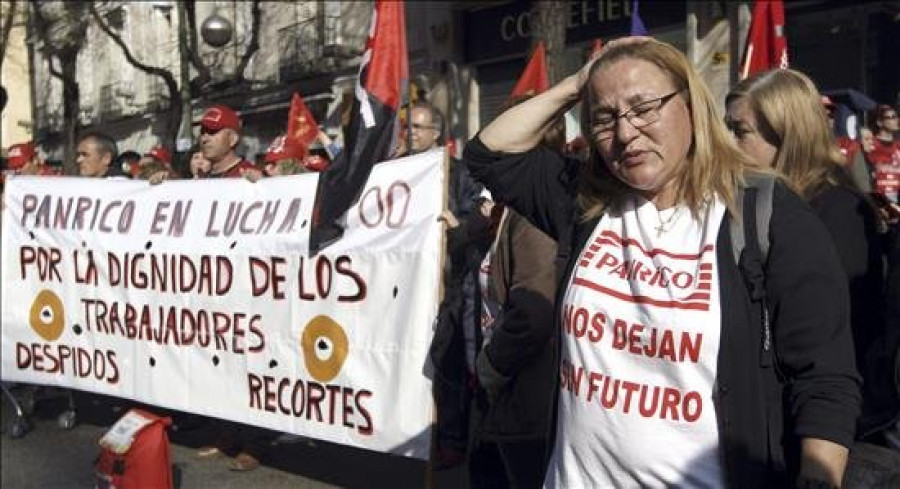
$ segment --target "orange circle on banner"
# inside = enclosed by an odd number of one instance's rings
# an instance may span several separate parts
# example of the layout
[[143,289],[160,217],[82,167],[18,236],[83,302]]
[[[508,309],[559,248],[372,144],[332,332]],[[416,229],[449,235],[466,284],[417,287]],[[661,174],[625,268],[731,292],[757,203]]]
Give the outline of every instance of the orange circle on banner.
[[349,352],[349,341],[342,327],[330,317],[324,315],[320,315],[313,318],[305,327],[301,337],[301,345],[305,366],[313,378],[321,382],[328,382],[338,375]]
[[65,322],[65,314],[63,305],[59,297],[53,292],[45,288],[39,292],[35,298],[31,307],[29,318],[30,324],[34,331],[42,338],[47,341],[56,341],[62,334]]

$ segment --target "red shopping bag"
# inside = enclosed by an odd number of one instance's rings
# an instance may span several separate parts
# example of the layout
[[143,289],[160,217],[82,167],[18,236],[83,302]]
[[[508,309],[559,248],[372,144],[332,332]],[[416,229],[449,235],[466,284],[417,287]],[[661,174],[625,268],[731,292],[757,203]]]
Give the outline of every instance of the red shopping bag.
[[167,428],[171,425],[171,419],[159,417],[146,411],[138,409],[131,409],[116,422],[113,426],[100,440],[100,453],[95,463],[95,470],[97,478],[96,489],[172,489],[173,485]]

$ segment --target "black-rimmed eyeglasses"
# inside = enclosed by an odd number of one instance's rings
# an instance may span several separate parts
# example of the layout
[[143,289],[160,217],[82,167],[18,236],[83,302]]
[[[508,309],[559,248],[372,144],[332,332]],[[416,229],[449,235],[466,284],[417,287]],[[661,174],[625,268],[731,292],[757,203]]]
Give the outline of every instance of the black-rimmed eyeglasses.
[[606,139],[610,138],[614,132],[619,119],[624,118],[635,128],[642,128],[656,122],[660,119],[660,112],[667,102],[684,90],[680,89],[666,95],[639,103],[618,114],[604,111],[592,112],[591,130],[592,134],[595,138]]
[[418,131],[429,130],[437,130],[437,125],[412,123],[411,126],[412,130]]

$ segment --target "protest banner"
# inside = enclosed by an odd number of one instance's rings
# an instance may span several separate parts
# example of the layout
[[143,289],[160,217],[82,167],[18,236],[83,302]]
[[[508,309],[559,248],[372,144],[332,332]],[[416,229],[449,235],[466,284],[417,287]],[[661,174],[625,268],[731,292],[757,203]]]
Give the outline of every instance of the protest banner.
[[2,238],[2,379],[90,391],[368,449],[427,459],[432,415],[431,384],[425,373],[434,317],[437,313],[442,237],[443,149],[377,165],[348,217],[345,236],[317,256],[308,255],[308,232],[317,174],[264,179],[255,183],[242,179],[167,182],[153,187],[142,181],[16,177],[7,182]]

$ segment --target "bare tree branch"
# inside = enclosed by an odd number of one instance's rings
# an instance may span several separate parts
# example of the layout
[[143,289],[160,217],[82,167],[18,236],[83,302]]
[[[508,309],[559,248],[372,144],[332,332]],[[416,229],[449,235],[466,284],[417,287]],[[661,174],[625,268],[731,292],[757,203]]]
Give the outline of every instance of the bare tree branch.
[[64,83],[66,83],[61,72],[54,67],[53,59],[56,53],[50,41],[48,33],[49,23],[40,10],[40,6],[32,2],[33,17],[35,24],[35,30],[43,42],[42,53],[46,59],[49,73]]
[[8,5],[8,9],[5,9],[2,27],[2,33],[0,33],[0,66],[1,68],[5,55],[6,49],[8,45],[10,34],[15,16],[17,4],[16,5],[16,0],[10,0],[6,2]]
[[145,73],[162,78],[167,88],[170,100],[165,138],[165,145],[173,148],[183,110],[180,103],[179,87],[172,72],[167,69],[149,65],[136,59],[130,48],[126,45],[121,36],[112,30],[99,13],[95,4],[91,2],[90,13],[97,25],[122,51],[126,59],[131,65]]
[[97,10],[95,4],[91,2],[90,11],[91,15],[101,30],[112,39],[115,44],[119,46],[128,62],[137,68],[146,73],[164,78],[164,79],[171,78],[174,84],[174,77],[170,71],[165,69],[148,65],[136,59],[128,46],[125,44],[120,35],[116,33],[106,24]]
[[194,0],[184,2],[185,10],[188,21],[186,26],[188,33],[188,51],[191,63],[198,72],[197,83],[201,87],[211,80],[211,73],[209,67],[205,65],[199,53],[199,44],[197,36],[196,11],[196,5]]
[[[77,56],[85,40],[86,24],[75,19],[80,19],[84,5],[79,3],[68,3],[63,6],[68,10],[64,19],[52,23],[44,16],[39,2],[31,2],[35,31],[43,43],[42,53],[47,59],[49,73],[62,82],[62,92],[63,120],[61,131],[63,135],[63,165],[67,174],[75,174],[75,141],[76,133],[80,126],[78,117],[80,109],[80,89],[77,79]],[[61,45],[56,46],[51,38],[52,26],[57,22],[63,22],[64,32]],[[60,63],[59,71],[53,66],[54,57]],[[77,24],[64,24],[67,22],[77,22]]]
[[61,71],[55,68],[53,62],[53,56],[49,54],[46,54],[46,58],[48,66],[48,70],[50,74],[58,79],[64,83],[65,83],[64,77]]
[[260,0],[254,0],[252,4],[252,13],[251,34],[250,41],[245,52],[242,57],[235,71],[235,81],[239,83],[245,80],[244,72],[249,62],[259,49],[259,35],[261,20]]

